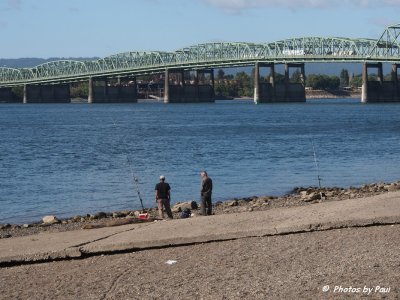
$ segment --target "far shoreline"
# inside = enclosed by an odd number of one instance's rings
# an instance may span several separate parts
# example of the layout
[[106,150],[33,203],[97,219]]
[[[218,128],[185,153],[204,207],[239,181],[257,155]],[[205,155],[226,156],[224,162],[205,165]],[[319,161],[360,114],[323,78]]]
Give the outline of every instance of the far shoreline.
[[[336,99],[361,99],[361,92],[357,92],[337,90],[332,91],[324,90],[306,90],[306,100],[315,100]],[[218,99],[215,100],[243,100],[254,101],[254,97],[249,97],[243,96],[245,97],[233,97],[229,99],[226,98]]]

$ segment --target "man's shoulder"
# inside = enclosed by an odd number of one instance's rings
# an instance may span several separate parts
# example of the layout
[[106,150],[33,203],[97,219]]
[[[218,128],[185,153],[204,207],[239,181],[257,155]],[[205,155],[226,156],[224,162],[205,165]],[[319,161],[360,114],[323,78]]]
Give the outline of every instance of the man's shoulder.
[[167,183],[165,182],[161,182],[156,184],[156,189],[158,187],[162,187],[162,186],[170,188],[169,187],[171,186]]

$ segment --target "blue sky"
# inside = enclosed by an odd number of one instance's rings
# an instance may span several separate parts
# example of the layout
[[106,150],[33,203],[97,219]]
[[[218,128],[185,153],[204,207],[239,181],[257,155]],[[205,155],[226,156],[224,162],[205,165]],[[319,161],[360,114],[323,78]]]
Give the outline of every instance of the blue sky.
[[386,25],[400,23],[400,0],[331,0],[327,1],[315,0],[127,0],[0,0],[0,33],[1,39],[0,58],[38,57],[87,57],[98,56],[102,57],[120,52],[157,50],[172,51],[183,47],[205,42],[226,41],[268,42],[286,38],[305,36],[334,36],[379,38]]

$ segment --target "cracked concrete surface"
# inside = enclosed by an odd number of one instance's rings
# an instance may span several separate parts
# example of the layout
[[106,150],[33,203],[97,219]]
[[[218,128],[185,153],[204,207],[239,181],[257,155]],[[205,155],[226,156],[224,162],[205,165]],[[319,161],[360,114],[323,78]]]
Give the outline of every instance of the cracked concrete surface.
[[55,233],[43,233],[36,235],[0,240],[0,266],[4,266],[66,259],[110,253],[135,251],[163,247],[167,247],[227,240],[232,240],[249,237],[257,237],[326,230],[349,227],[358,227],[383,224],[400,224],[400,191],[367,198],[321,203],[308,206],[272,209],[274,210],[222,215],[127,225],[94,229]]

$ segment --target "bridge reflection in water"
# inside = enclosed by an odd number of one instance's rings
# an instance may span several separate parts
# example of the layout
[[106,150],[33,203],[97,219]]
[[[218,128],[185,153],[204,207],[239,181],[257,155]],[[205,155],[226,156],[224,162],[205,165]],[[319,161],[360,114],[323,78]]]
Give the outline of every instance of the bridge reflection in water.
[[[129,52],[117,54],[93,61],[80,61],[62,60],[50,62],[31,68],[0,68],[0,102],[17,101],[25,103],[70,102],[70,84],[77,82],[88,82],[88,103],[138,102],[138,86],[136,79],[141,76],[160,74],[163,81],[162,95],[159,90],[158,97],[162,96],[165,103],[215,102],[214,85],[214,68],[246,66],[254,66],[254,103],[289,102],[305,102],[305,63],[322,62],[358,62],[363,64],[362,102],[400,102],[398,82],[398,66],[400,62],[400,23],[386,28],[379,39],[363,39],[312,37],[294,38],[264,44],[246,43],[209,43],[196,45],[171,52],[154,51],[150,52]],[[284,83],[275,83],[275,64],[284,64],[285,68]],[[392,81],[383,81],[382,63],[392,63]],[[292,83],[289,79],[289,70],[294,67],[300,69],[300,82]],[[269,82],[263,82],[260,78],[260,68],[269,68]],[[12,87],[23,87],[23,97],[19,100],[12,91]],[[369,68],[376,68],[378,76],[373,82],[368,79]]]

